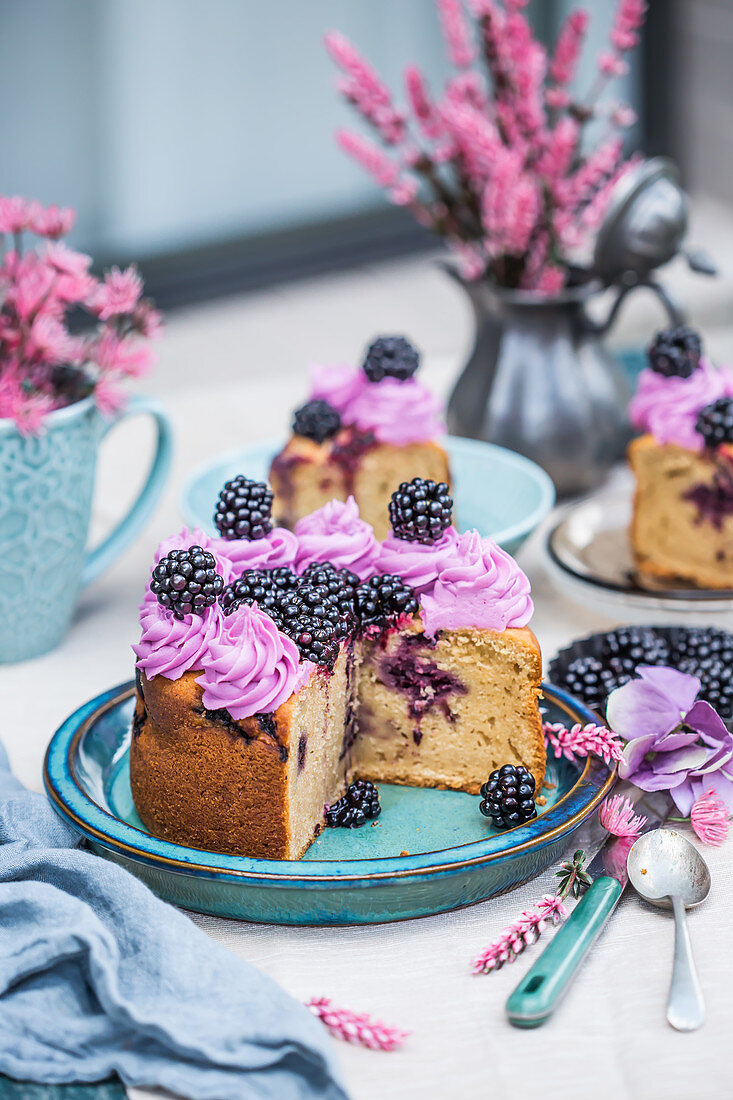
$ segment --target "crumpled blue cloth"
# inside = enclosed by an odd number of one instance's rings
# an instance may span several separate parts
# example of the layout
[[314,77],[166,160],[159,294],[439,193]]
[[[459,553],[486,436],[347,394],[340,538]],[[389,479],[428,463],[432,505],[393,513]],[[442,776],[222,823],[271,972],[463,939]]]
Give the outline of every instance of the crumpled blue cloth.
[[79,836],[55,814],[44,796],[27,790],[11,775],[5,751],[0,744],[0,1071],[13,1078],[45,1083],[100,1081],[115,1071],[127,1085],[160,1086],[194,1100],[345,1100],[328,1034],[312,1014],[261,973],[214,942],[179,911],[156,898],[140,881],[113,863],[78,848]]

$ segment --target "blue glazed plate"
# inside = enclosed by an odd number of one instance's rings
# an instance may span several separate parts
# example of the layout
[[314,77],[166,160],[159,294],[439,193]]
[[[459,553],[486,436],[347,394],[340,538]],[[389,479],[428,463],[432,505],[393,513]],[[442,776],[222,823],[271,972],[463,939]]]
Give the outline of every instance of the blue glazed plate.
[[[448,436],[447,444],[454,486],[456,521],[460,529],[476,528],[481,534],[492,538],[510,553],[515,553],[521,544],[550,511],[555,501],[554,485],[546,472],[530,460],[504,448],[483,442]],[[181,498],[181,509],[187,524],[215,534],[212,518],[216,500],[225,482],[240,473],[259,480],[267,480],[272,457],[279,451],[281,444],[269,442],[219,458],[196,471],[184,486]]]
[[[383,811],[378,821],[359,830],[325,830],[301,861],[260,860],[212,853],[169,843],[150,835],[137,817],[130,793],[128,757],[134,686],[132,681],[103,693],[82,706],[56,731],[47,751],[43,775],[47,793],[58,812],[80,831],[95,851],[129,869],[164,899],[188,909],[238,919],[287,924],[372,923],[427,915],[478,902],[525,882],[562,857],[574,834],[609,791],[615,776],[597,759],[589,758],[582,770],[566,761],[548,761],[547,803],[534,821],[506,832],[496,831],[478,811],[478,797],[456,792],[379,784]],[[558,689],[544,685],[545,703],[550,720],[583,723],[597,720],[591,711]]]

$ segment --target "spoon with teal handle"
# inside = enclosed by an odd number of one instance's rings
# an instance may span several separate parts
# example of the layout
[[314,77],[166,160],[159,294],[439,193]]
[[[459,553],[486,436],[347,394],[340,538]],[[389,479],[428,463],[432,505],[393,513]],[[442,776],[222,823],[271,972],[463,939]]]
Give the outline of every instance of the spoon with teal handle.
[[[615,909],[628,882],[627,860],[633,841],[628,838],[617,838],[599,828],[603,838],[599,850],[586,870],[594,881],[575,907],[572,913],[507,1000],[506,1011],[510,1023],[519,1028],[539,1027],[548,1020],[569,988],[578,969]],[[647,816],[646,829],[653,829],[665,819],[672,807],[667,795],[651,797],[647,795],[638,799],[634,808]]]
[[672,829],[655,829],[643,835],[634,844],[628,856],[628,877],[639,895],[652,904],[667,909],[673,909],[675,921],[675,940],[673,970],[667,1005],[666,1021],[677,1030],[687,1032],[700,1028],[705,1020],[704,998],[694,963],[685,913],[686,909],[700,904],[708,896],[711,883],[709,870],[701,854],[682,834]]

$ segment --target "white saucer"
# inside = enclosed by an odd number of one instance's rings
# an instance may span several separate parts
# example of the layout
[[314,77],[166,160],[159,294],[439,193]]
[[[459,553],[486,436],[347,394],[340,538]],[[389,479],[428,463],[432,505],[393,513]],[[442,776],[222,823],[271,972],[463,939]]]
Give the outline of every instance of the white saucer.
[[628,531],[631,516],[632,486],[624,484],[599,493],[588,499],[567,507],[559,520],[549,531],[546,541],[546,562],[550,575],[560,591],[573,601],[623,622],[649,622],[652,613],[657,621],[677,622],[695,617],[710,621],[713,617],[723,625],[730,626],[733,621],[733,591],[706,590],[678,584],[673,587],[660,585],[640,584],[635,572]]

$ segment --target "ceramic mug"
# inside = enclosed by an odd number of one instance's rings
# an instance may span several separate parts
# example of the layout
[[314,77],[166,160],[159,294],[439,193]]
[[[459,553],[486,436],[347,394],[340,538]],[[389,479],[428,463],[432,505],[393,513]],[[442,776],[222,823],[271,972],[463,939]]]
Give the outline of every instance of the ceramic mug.
[[[140,531],[160,496],[169,470],[172,452],[170,422],[156,401],[134,396],[121,414],[112,419],[101,417],[91,396],[48,415],[39,436],[22,436],[10,419],[0,419],[0,662],[19,661],[48,652],[60,642],[72,619],[78,592],[109,567]],[[94,486],[98,445],[109,430],[127,417],[142,414],[153,416],[157,430],[157,447],[147,478],[132,506],[108,536],[93,550],[86,550]]]

